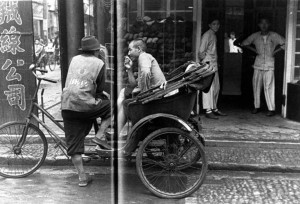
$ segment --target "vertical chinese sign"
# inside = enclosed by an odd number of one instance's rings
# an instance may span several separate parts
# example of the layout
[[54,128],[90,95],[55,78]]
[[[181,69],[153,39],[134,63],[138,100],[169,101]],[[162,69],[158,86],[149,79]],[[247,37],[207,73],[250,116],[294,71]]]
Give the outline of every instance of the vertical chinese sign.
[[36,81],[30,70],[28,68],[32,62],[33,50],[33,28],[32,5],[31,0],[9,1],[0,0],[0,5],[0,125],[6,122],[16,120],[23,121],[28,111],[32,95],[33,96],[36,85]]

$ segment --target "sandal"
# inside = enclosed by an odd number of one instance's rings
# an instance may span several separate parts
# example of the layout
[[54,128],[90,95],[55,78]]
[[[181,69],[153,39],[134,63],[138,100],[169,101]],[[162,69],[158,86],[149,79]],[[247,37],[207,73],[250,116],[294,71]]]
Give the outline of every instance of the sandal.
[[92,182],[92,178],[91,177],[87,175],[87,179],[79,181],[78,185],[80,186],[78,187],[86,187],[88,184]]

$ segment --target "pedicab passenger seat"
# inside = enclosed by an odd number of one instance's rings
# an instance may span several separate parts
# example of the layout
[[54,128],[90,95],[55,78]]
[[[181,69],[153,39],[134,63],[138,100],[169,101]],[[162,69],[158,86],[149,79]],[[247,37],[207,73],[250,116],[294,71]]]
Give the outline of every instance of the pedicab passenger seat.
[[[133,125],[141,119],[149,115],[160,113],[172,114],[181,118],[187,121],[194,105],[197,94],[197,90],[207,92],[211,85],[214,75],[214,71],[209,64],[200,64],[195,62],[189,61],[171,72],[166,74],[167,83],[164,90],[159,86],[153,88],[141,93],[134,98],[124,102],[125,110],[129,119],[130,119]],[[170,96],[169,95],[174,92],[178,92]]]

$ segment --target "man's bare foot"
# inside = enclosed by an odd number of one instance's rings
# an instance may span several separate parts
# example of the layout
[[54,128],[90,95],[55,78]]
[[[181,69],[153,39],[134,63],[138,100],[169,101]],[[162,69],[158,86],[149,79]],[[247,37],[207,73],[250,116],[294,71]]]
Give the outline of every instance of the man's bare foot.
[[111,149],[111,147],[107,142],[106,140],[102,140],[96,137],[92,139],[92,143],[93,142],[102,147],[106,149]]

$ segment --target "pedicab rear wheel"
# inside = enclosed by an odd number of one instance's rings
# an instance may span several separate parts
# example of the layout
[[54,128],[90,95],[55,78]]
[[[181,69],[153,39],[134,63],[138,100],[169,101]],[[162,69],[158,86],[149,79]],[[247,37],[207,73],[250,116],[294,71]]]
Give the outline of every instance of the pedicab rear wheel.
[[[190,133],[177,128],[163,128],[150,133],[139,147],[136,158],[136,166],[139,177],[145,186],[149,190],[157,196],[164,198],[183,198],[195,192],[203,183],[207,170],[207,161],[205,156],[204,147],[198,139]],[[188,160],[191,158],[194,160],[197,154],[201,155],[197,162]],[[148,157],[149,153],[152,157]]]

